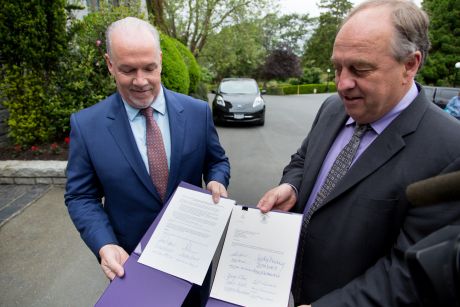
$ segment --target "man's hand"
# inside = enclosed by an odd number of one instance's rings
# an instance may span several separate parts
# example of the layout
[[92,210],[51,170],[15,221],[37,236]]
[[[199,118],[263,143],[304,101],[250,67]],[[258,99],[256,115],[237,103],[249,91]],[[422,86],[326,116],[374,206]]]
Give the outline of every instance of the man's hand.
[[206,189],[212,193],[212,198],[214,203],[218,203],[220,199],[220,196],[227,197],[228,197],[228,194],[226,189],[224,185],[216,181],[210,181],[207,185]]
[[300,307],[311,307],[311,305],[299,305],[301,306],[297,306]]
[[111,244],[106,244],[99,250],[99,254],[101,259],[101,267],[106,276],[112,281],[115,277],[115,276],[122,277],[124,274],[123,264],[125,263],[129,256],[124,249],[117,245]]
[[289,211],[295,204],[297,200],[296,194],[293,188],[288,184],[282,184],[272,189],[265,193],[256,206],[261,210],[261,212],[265,213],[273,209],[276,209],[284,211]]

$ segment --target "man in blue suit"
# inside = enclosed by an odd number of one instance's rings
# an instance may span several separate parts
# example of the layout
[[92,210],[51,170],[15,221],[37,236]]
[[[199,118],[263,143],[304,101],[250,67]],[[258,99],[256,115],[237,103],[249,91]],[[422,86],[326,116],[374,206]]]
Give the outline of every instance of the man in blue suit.
[[[116,82],[118,92],[104,100],[71,116],[70,152],[68,161],[65,200],[70,216],[86,244],[100,260],[103,271],[109,279],[125,274],[122,266],[158,213],[165,202],[182,180],[201,187],[203,180],[216,203],[220,196],[227,196],[226,188],[229,182],[230,172],[229,162],[219,141],[208,104],[190,97],[167,90],[161,84],[162,56],[158,31],[148,23],[136,18],[129,17],[113,23],[106,32],[107,46],[106,62],[109,70]],[[146,143],[146,118],[140,110],[153,107],[155,120],[160,129],[168,168],[166,192],[161,196],[155,184],[155,174],[149,174],[149,162]]]

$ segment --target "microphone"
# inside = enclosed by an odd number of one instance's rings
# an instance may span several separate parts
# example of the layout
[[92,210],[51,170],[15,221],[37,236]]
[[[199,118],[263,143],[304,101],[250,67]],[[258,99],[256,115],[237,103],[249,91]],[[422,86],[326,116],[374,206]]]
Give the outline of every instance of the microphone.
[[406,195],[409,201],[415,206],[425,206],[443,202],[455,201],[460,200],[460,171],[457,171],[433,177],[410,184],[406,189]]

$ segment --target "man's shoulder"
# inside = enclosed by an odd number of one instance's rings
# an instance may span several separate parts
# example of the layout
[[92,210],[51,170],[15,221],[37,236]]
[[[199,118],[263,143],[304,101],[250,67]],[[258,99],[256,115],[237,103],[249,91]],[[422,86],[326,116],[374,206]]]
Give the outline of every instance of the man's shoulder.
[[335,95],[332,95],[327,98],[326,99],[321,106],[321,112],[333,112],[344,111],[344,106],[342,101],[339,95],[337,94],[333,94]]
[[204,108],[202,107],[209,105],[204,101],[193,97],[164,88],[165,99],[171,103],[179,104],[183,107],[195,107]]
[[118,93],[113,93],[113,94],[98,102],[93,105],[90,106],[76,112],[78,114],[87,114],[96,113],[107,110],[107,108],[117,101],[119,97]]

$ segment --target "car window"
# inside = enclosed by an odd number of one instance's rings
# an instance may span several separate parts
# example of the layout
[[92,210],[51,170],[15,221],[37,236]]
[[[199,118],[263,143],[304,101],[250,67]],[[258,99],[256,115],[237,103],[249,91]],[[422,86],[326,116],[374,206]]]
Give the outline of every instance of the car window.
[[457,96],[459,90],[455,89],[439,89],[438,92],[437,96],[440,98],[447,99],[445,100],[450,100],[452,97]]
[[230,80],[228,81],[223,81],[220,86],[220,92],[230,94],[256,94],[258,91],[257,83],[253,80]]
[[426,96],[430,101],[433,100],[434,95],[435,91],[435,88],[426,86],[425,85],[424,89]]

